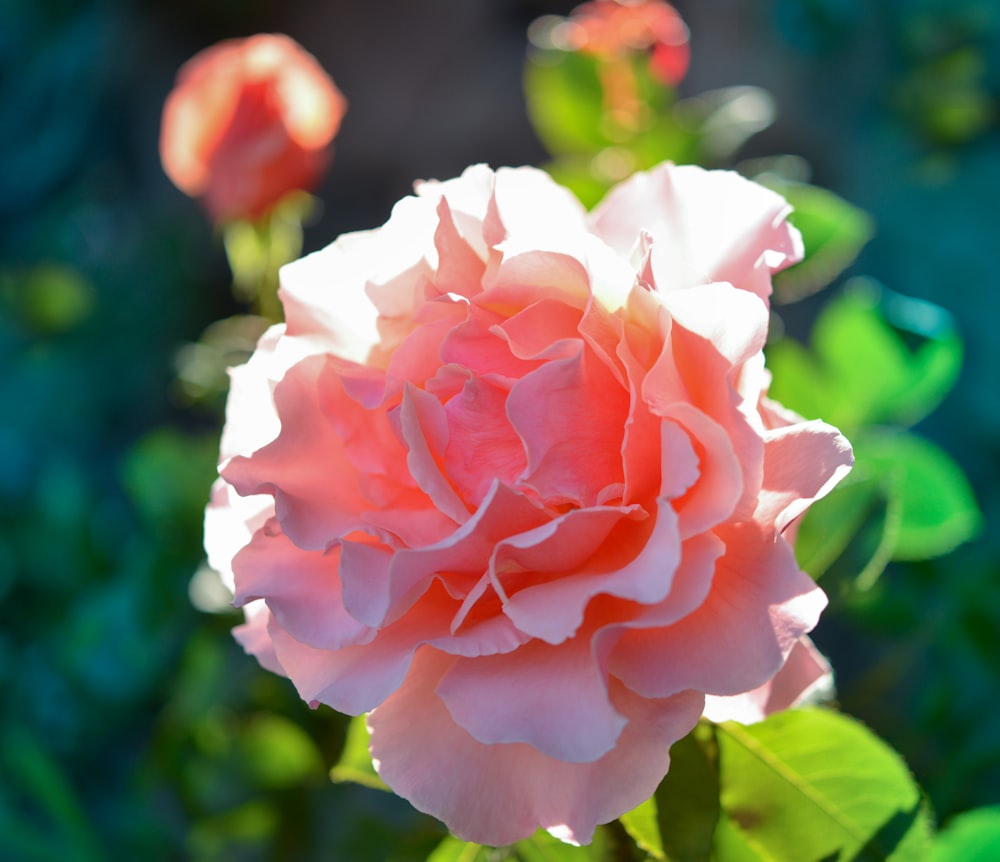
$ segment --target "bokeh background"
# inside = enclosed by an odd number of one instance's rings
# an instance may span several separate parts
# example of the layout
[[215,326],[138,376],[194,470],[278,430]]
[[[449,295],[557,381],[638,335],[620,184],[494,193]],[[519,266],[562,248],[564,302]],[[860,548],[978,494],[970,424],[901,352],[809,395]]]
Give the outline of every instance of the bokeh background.
[[[0,691],[0,858],[7,860],[420,860],[442,836],[442,827],[387,794],[327,778],[343,742],[345,720],[327,710],[308,711],[287,682],[261,671],[227,636],[236,614],[203,610],[191,599],[191,580],[202,564],[201,517],[214,469],[221,413],[219,404],[190,402],[176,383],[178,355],[213,321],[238,312],[220,238],[198,207],[168,183],[157,155],[160,110],[180,64],[222,37],[285,31],[318,57],[350,101],[331,172],[317,193],[324,210],[305,231],[305,250],[317,250],[345,231],[376,227],[417,178],[456,176],[468,163],[539,164],[547,158],[526,117],[521,82],[528,24],[541,13],[566,14],[574,4],[541,0],[283,0],[0,0]],[[967,347],[963,375],[947,401],[917,429],[955,457],[969,476],[987,521],[979,538],[944,558],[892,567],[866,594],[837,597],[814,637],[838,670],[839,702],[904,754],[941,822],[966,809],[1000,802],[1000,337],[1000,215],[1000,2],[982,0],[677,0],[692,32],[692,65],[681,94],[743,83],[769,89],[779,110],[775,124],[749,141],[739,157],[794,153],[811,165],[812,179],[872,214],[878,232],[848,274],[868,274],[894,290],[942,305],[954,315]],[[787,329],[802,339],[837,287],[781,311]]]

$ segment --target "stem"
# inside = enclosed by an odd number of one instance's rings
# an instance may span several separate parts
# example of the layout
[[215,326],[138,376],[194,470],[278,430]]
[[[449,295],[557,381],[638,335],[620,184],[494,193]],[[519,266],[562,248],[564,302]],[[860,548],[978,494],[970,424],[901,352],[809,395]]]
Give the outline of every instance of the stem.
[[638,862],[637,848],[632,839],[620,821],[616,819],[605,826],[608,843],[608,857],[607,862]]

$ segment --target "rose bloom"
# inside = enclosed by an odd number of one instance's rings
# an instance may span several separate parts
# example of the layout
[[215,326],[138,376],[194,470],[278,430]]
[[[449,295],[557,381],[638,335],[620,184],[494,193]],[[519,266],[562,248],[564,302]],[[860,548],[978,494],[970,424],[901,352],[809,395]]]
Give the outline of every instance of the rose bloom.
[[314,57],[286,35],[265,34],[220,43],[199,53],[179,70],[177,81],[164,106],[160,140],[160,154],[164,170],[177,187],[190,196],[199,198],[217,223],[234,219],[258,219],[291,191],[312,189],[327,169],[331,144],[346,109],[346,101]]
[[592,0],[574,9],[569,18],[568,40],[572,48],[605,60],[612,60],[638,52],[650,52],[650,72],[663,84],[674,86],[684,78],[690,61],[689,32],[679,13],[669,4],[660,0]]
[[702,714],[751,720],[794,702],[828,670],[803,637],[817,621],[826,597],[797,565],[787,535],[794,519],[849,471],[852,450],[835,428],[803,420],[768,400],[763,356],[772,273],[801,257],[801,244],[781,197],[732,173],[666,164],[618,185],[592,214],[540,170],[471,168],[456,180],[420,183],[379,229],[349,235],[282,269],[282,295],[288,322],[265,333],[249,363],[233,370],[220,473],[205,520],[209,560],[230,582],[248,617],[235,636],[265,667],[289,677],[305,701],[368,717],[373,761],[388,786],[468,840],[502,846],[543,827],[567,840],[588,843],[595,828],[648,799],[668,769],[670,745],[690,731]]

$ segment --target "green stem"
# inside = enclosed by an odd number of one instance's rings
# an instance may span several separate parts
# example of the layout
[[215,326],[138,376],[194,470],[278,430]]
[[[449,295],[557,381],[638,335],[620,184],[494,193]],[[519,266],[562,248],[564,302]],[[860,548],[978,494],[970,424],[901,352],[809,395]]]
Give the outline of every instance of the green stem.
[[637,854],[638,849],[630,836],[620,821],[616,819],[604,827],[608,842],[608,855],[607,862],[638,862],[642,858]]

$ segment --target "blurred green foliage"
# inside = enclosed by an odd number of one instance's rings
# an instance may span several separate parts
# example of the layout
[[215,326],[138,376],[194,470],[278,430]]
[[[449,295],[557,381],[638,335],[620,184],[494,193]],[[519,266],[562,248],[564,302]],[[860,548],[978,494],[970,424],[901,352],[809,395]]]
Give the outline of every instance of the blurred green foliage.
[[[153,115],[188,45],[162,48],[181,31],[150,37],[173,14],[220,36],[282,23],[258,3],[165,4],[146,0],[0,0],[0,505],[0,857],[14,862],[122,859],[177,860],[552,860],[602,858],[623,845],[615,827],[600,831],[593,849],[573,849],[544,836],[500,852],[447,839],[441,826],[384,791],[328,780],[347,738],[350,763],[362,770],[364,740],[343,716],[307,709],[287,682],[259,670],[228,637],[239,614],[197,610],[188,589],[202,563],[201,512],[213,477],[223,366],[246,351],[262,324],[254,317],[198,340],[211,323],[247,311],[232,302],[221,240],[158,172]],[[779,311],[800,342],[816,317],[808,350],[789,339],[770,348],[776,395],[804,411],[841,424],[858,443],[859,465],[851,484],[801,527],[802,547],[835,599],[816,637],[838,670],[840,703],[903,754],[944,826],[933,848],[934,861],[995,859],[1000,782],[999,531],[1000,400],[995,397],[1000,348],[993,234],[1000,187],[1000,8],[991,0],[920,0],[868,5],[855,0],[775,0],[755,5],[770,62],[799,70],[808,104],[797,106],[820,142],[807,156],[838,198],[811,186],[788,187],[813,258],[778,281],[778,298],[798,299],[828,280],[869,272],[898,294],[864,283],[816,297]],[[594,75],[571,59],[535,56],[529,106],[561,176],[591,202],[624,173],[665,158],[729,164],[774,117],[767,94],[735,85],[707,97],[648,91],[660,107],[628,134],[593,121]],[[685,795],[667,781],[650,809],[625,820],[650,851]],[[674,779],[709,767],[704,746],[676,752]],[[738,848],[742,833],[724,798],[714,835]],[[768,128],[770,152],[795,151],[800,140]],[[894,790],[911,793],[901,775]]]
[[[537,134],[554,159],[543,167],[558,181],[568,187],[588,206],[595,204],[611,186],[638,170],[645,170],[665,161],[719,166],[727,163],[749,137],[770,125],[774,111],[771,97],[762,89],[743,85],[724,88],[679,100],[676,89],[654,78],[646,54],[639,51],[618,61],[619,67],[610,71],[608,63],[582,53],[552,46],[544,26],[535,28],[534,44],[527,57],[524,84],[527,108]],[[618,79],[625,78],[624,95],[610,93],[609,71]]]
[[939,835],[933,849],[931,862],[988,862],[995,858],[997,849],[1000,845],[1000,806],[992,806],[963,814],[953,819]]
[[942,401],[958,377],[963,347],[950,315],[934,305],[895,294],[866,279],[856,278],[822,310],[812,333],[812,353],[786,338],[770,347],[767,359],[775,381],[770,395],[808,418],[821,418],[840,428],[854,446],[856,466],[839,491],[818,502],[805,517],[797,534],[796,549],[801,565],[817,578],[839,559],[841,571],[849,573],[856,589],[869,590],[890,560],[922,560],[948,553],[974,536],[982,524],[975,497],[960,467],[940,447],[904,429],[926,416]]

